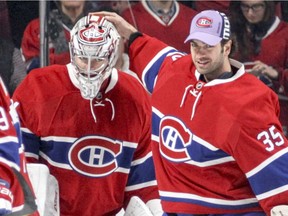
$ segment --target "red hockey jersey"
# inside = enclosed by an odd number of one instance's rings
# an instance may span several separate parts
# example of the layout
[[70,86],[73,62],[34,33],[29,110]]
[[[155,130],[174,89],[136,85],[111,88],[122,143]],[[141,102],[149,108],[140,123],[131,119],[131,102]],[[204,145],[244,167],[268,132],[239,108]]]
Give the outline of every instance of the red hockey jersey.
[[78,88],[78,83],[73,74],[74,66],[70,65],[55,65],[31,71],[14,93],[13,98],[19,103],[18,110],[21,121],[26,154],[28,160],[33,161],[38,160],[49,167],[51,174],[55,176],[59,183],[60,197],[60,211],[62,216],[97,215],[115,215],[121,208],[127,204],[131,196],[135,195],[139,197],[145,202],[149,200],[159,198],[155,176],[150,144],[151,140],[151,109],[150,98],[144,88],[134,77],[114,69],[105,93],[102,93],[102,98],[91,100],[83,99]]
[[157,38],[172,46],[181,51],[189,53],[190,49],[189,45],[183,44],[189,32],[191,22],[192,18],[198,13],[195,10],[175,1],[175,13],[167,24],[152,11],[147,4],[146,0],[143,0],[138,3],[127,9],[122,13],[122,17],[134,26],[140,31],[149,35]]
[[30,215],[35,212],[33,215],[38,215],[37,208],[35,202],[35,198],[29,178],[27,173],[23,147],[18,117],[12,102],[1,78],[0,79],[0,215],[5,215],[13,212],[18,215],[24,215],[28,214]]
[[[23,34],[23,36],[21,44],[21,50],[25,60],[27,62],[32,59],[40,56],[40,20],[41,19],[37,18],[28,23]],[[57,53],[55,52],[55,48],[53,44],[49,38],[49,63],[52,64],[60,64],[64,65],[69,63],[70,61],[70,55],[69,50],[66,51],[61,53]],[[67,45],[68,48],[68,43],[70,39],[70,29],[68,29],[68,27],[63,24],[63,27]]]
[[245,73],[243,65],[234,60],[230,60],[235,72],[233,77],[226,79],[216,79],[207,83],[200,81],[200,76],[193,64],[190,55],[184,55],[154,38],[145,35],[139,37],[131,44],[129,52],[132,70],[138,73],[144,84],[152,94],[152,120],[152,149],[161,201],[165,212],[196,214],[216,214],[252,212],[257,211],[269,215],[272,207],[282,204],[288,204],[288,144],[278,119],[279,111],[279,105],[277,95],[264,84],[251,74]]
[[200,12],[204,10],[216,10],[223,13],[228,14],[229,14],[229,10],[230,0],[221,1],[211,0],[207,1],[203,0],[198,0],[194,2],[195,10],[198,10],[196,11]]

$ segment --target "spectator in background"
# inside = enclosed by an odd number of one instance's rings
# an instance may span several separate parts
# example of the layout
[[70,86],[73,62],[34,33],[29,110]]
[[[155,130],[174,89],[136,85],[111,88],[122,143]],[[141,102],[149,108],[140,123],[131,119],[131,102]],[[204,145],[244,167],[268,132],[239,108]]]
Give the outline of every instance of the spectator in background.
[[288,118],[288,110],[287,91],[284,87],[288,76],[288,24],[275,15],[275,3],[272,1],[252,0],[250,1],[231,1],[230,8],[230,17],[232,33],[237,45],[236,51],[234,54],[234,58],[245,63],[246,65],[246,69],[255,75],[273,89],[279,96],[281,109],[280,116],[280,120],[282,124],[285,135],[287,136]]
[[7,88],[10,95],[11,96],[16,88],[23,79],[25,78],[26,74],[26,66],[22,58],[20,50],[16,48],[12,42],[12,41],[1,38],[0,39],[0,73],[3,80]]
[[124,11],[123,10],[122,17],[135,27],[140,31],[149,35],[157,38],[172,46],[181,51],[189,53],[190,49],[189,45],[183,43],[187,35],[187,30],[190,26],[190,22],[195,15],[196,15],[196,11],[180,3],[175,0],[165,0],[167,1],[159,0],[150,1],[146,0],[142,0]]
[[[131,7],[134,3],[135,5],[135,1],[124,0],[120,0],[118,1],[104,1],[106,2],[101,1],[93,2],[96,4],[97,2],[97,5],[93,8],[97,8],[97,11],[107,11],[114,12],[118,14],[121,14],[126,8]],[[138,79],[138,78],[135,73],[130,70],[129,67],[129,57],[127,53],[125,51],[125,46],[126,42],[124,38],[120,38],[119,45],[118,53],[118,57],[117,61],[115,65],[115,68],[119,70],[127,73],[133,76]]]
[[[229,15],[230,11],[229,9],[231,0],[222,1],[212,0],[208,1],[202,0],[195,0],[193,5],[194,9],[198,12],[205,10],[209,10],[210,9],[219,11]],[[281,6],[282,3],[280,4],[281,1],[274,1],[277,2],[276,7],[276,14],[280,17],[282,17]]]
[[117,1],[110,1],[110,6],[113,10],[119,14],[122,14],[123,11],[128,8],[135,4],[136,1],[123,0],[119,0]]
[[226,14],[229,14],[229,8],[230,0],[223,1],[213,0],[208,1],[200,0],[195,0],[194,3],[194,7],[196,11],[200,12],[204,10],[208,10],[211,9],[216,10],[220,12],[222,12]]
[[120,14],[127,8],[133,5],[138,2],[138,0],[134,1],[135,0],[111,0],[107,1],[107,0],[102,1],[94,0],[95,1],[91,1],[90,3],[92,6],[94,10],[94,12],[97,11],[102,11],[100,10],[107,11],[112,11],[117,13]]
[[[61,0],[56,2],[57,8],[51,11],[49,15],[48,27],[49,43],[49,64],[66,64],[70,62],[70,56],[69,52],[68,43],[70,36],[70,31],[79,18],[83,17],[84,14],[88,13],[88,9],[92,9],[88,7],[88,1],[69,1]],[[40,52],[40,19],[38,18],[31,21],[27,26],[24,33],[21,45],[22,52],[25,59],[28,65],[28,72],[32,69],[40,66],[40,62],[39,58]]]

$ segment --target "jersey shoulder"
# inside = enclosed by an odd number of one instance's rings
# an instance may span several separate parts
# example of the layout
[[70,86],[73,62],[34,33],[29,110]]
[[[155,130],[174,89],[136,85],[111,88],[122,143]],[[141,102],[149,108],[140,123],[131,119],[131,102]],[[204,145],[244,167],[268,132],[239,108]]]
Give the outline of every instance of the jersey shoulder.
[[[35,69],[30,72],[20,84],[17,88],[13,95],[13,97],[21,98],[25,98],[25,100],[31,100],[35,101],[42,100],[46,97],[51,97],[66,90],[68,85],[72,85],[68,75],[68,71],[66,65],[52,65],[47,67],[39,68]],[[30,96],[33,95],[33,97]]]

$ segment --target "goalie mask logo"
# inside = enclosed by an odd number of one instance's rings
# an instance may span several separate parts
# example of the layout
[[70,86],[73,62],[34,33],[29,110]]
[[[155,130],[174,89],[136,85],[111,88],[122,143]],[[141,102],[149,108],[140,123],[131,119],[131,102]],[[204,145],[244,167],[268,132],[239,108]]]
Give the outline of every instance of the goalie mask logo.
[[107,34],[107,29],[104,27],[98,28],[98,25],[95,23],[91,23],[89,27],[84,29],[80,30],[79,35],[80,40],[84,43],[90,42],[99,43],[104,43],[106,34]]
[[68,156],[70,164],[75,171],[82,174],[86,176],[95,177],[101,177],[109,175],[113,172],[118,168],[118,164],[116,158],[122,151],[122,143],[116,140],[113,140],[105,137],[95,136],[88,136],[79,139],[73,144],[69,151]]

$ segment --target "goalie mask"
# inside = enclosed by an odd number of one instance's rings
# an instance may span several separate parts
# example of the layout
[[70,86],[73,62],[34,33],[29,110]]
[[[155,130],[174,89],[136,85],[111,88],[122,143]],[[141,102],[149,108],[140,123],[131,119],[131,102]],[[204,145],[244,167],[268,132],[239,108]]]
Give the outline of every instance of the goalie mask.
[[71,39],[69,44],[71,60],[72,65],[75,67],[75,74],[76,78],[79,82],[79,85],[82,97],[86,99],[92,99],[96,97],[104,81],[110,77],[112,70],[116,63],[118,56],[118,49],[120,37],[114,25],[103,17],[93,15],[89,15],[82,18],[77,22],[71,32]]

